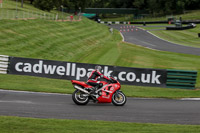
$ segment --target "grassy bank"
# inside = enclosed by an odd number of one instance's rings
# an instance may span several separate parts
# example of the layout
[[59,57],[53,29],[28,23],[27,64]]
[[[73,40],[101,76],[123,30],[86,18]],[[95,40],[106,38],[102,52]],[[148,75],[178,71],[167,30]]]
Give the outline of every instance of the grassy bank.
[[53,133],[57,132],[62,133],[80,133],[78,132],[87,133],[98,133],[102,132],[117,133],[125,133],[123,132],[130,133],[134,132],[141,133],[161,133],[159,132],[166,133],[172,132],[175,133],[195,133],[200,132],[200,126],[198,125],[184,125],[162,124],[144,124],[136,123],[114,122],[98,121],[76,120],[66,120],[46,119],[24,118],[0,116],[0,131],[4,133],[9,133],[13,132],[18,133],[31,133],[35,132],[40,133]]
[[[21,57],[45,59],[63,61],[67,61],[97,64],[123,66],[128,67],[151,68],[171,69],[192,70],[200,71],[200,67],[199,56],[190,55],[167,52],[151,50],[138,46],[121,42],[121,35],[116,30],[112,35],[106,26],[89,20],[84,18],[81,22],[57,22],[49,20],[36,19],[32,20],[0,20],[0,54]],[[48,92],[71,93],[75,90],[73,88],[69,81],[24,76],[4,75],[0,75],[0,88],[5,89],[20,90],[33,91]],[[191,90],[171,89],[150,87],[122,86],[123,91],[129,96],[142,97],[165,97],[169,98],[192,97],[200,97],[200,91],[196,90],[195,91]],[[196,88],[200,88],[200,78],[198,77]]]
[[[113,34],[109,33],[108,27],[95,23],[95,22],[84,19],[80,22],[60,22],[41,20],[2,20],[0,23],[1,27],[0,28],[0,53],[5,55],[23,57],[46,59],[52,60],[69,61],[87,63],[122,66],[130,67],[149,68],[174,69],[189,70],[196,70],[200,71],[200,62],[197,61],[200,57],[198,56],[151,50],[134,45],[121,42],[121,38],[117,30]],[[72,93],[73,89],[69,81],[61,80],[54,80],[42,78],[7,75],[0,75],[1,83],[0,88],[4,89],[23,90],[49,92]],[[188,97],[199,97],[199,91],[184,90],[178,89],[169,89],[145,87],[123,86],[123,90],[128,96],[145,97],[167,97],[171,98]],[[198,77],[196,88],[200,88],[200,81]]]

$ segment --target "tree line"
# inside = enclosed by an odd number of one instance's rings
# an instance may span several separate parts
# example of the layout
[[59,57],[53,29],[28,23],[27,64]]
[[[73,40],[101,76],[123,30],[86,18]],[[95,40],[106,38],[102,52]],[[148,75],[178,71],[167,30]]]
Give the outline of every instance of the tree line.
[[191,10],[200,9],[200,0],[21,0],[23,6],[23,1],[28,1],[36,7],[41,9],[44,10],[50,11],[55,8],[59,9],[63,7],[69,10],[71,9],[75,9],[77,11],[81,9],[83,12],[85,8],[137,8],[141,10],[145,10],[149,12],[150,14],[155,15],[160,15],[175,14],[182,13],[186,10]]

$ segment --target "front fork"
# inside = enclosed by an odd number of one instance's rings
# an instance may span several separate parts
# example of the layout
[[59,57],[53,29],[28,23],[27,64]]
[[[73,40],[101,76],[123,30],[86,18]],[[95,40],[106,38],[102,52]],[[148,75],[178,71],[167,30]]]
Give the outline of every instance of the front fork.
[[120,98],[119,94],[120,90],[117,90],[116,93],[117,98],[119,99]]

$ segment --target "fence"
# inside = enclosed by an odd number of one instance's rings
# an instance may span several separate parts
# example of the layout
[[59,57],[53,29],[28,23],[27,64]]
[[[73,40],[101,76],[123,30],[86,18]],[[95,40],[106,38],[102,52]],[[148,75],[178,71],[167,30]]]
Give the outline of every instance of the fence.
[[[29,10],[10,10],[0,9],[0,20],[5,19],[39,19],[54,20],[58,20],[71,21],[71,19],[70,14],[59,12],[61,13],[54,13],[40,12]],[[73,15],[73,20],[78,21],[76,20],[81,20],[81,16],[75,15],[74,17]]]

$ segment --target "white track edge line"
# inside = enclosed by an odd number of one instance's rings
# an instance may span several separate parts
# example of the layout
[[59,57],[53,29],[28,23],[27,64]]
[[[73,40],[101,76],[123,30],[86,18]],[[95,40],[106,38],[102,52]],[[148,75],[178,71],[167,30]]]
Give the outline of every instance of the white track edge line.
[[72,95],[70,94],[65,94],[57,93],[53,93],[39,92],[25,91],[9,90],[6,90],[0,89],[0,92],[11,92],[18,93],[31,94],[37,94],[50,95]]
[[122,40],[124,43],[124,39],[125,40],[123,35],[120,31],[121,38],[122,36]]
[[200,98],[182,98],[179,100],[190,101],[200,101]]
[[[19,93],[32,94],[36,94],[51,95],[60,95],[65,96],[70,95],[72,94],[67,94],[53,93],[38,92],[25,91],[21,91],[11,90],[4,90],[0,89],[0,92],[10,92]],[[190,101],[200,101],[200,98],[181,98],[179,99],[176,100]],[[137,99],[141,99],[146,100],[144,99],[149,100],[147,99],[151,100],[150,99],[152,100],[155,99],[160,99],[160,98],[134,98]],[[161,100],[162,99],[164,98],[161,98]]]

